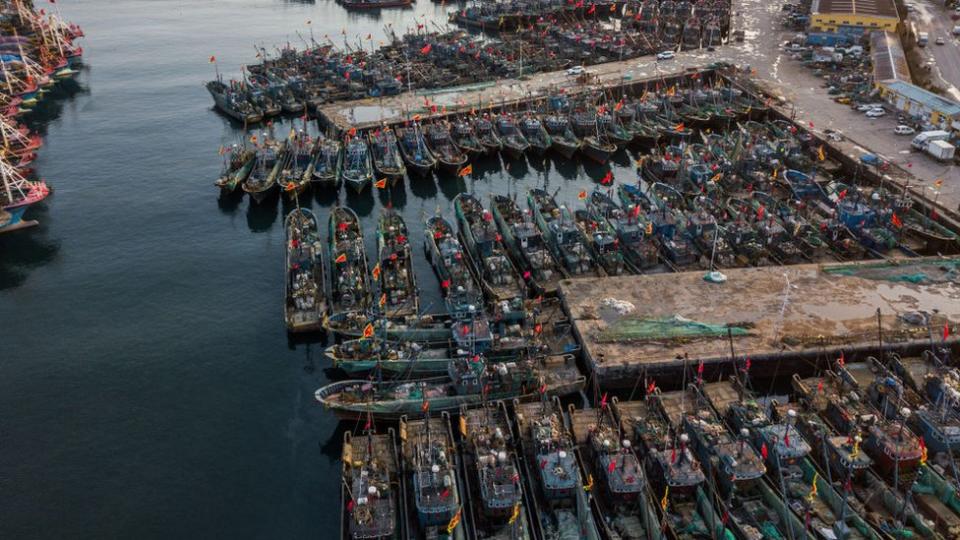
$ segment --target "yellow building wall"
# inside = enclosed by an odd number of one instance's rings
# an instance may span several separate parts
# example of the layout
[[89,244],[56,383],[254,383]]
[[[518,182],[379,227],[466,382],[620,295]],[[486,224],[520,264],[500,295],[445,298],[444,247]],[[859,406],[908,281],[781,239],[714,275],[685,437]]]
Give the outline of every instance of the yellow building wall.
[[810,25],[823,31],[834,32],[841,26],[859,27],[872,30],[884,30],[895,32],[899,23],[898,18],[869,16],[856,14],[845,14],[815,13],[812,16]]

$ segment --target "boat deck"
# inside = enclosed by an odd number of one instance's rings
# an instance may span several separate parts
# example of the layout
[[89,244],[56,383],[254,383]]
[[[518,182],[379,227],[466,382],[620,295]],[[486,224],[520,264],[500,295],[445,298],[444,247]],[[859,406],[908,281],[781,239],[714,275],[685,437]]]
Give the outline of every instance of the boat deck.
[[726,414],[730,404],[739,401],[739,396],[736,389],[732,383],[728,382],[719,382],[715,383],[708,383],[704,385],[703,392],[710,401],[714,408],[722,415]]
[[[706,380],[714,380],[719,368],[730,367],[731,346],[738,358],[748,355],[752,360],[751,375],[769,376],[801,365],[799,361],[827,360],[843,349],[851,361],[859,352],[873,352],[878,343],[876,306],[880,306],[883,345],[903,350],[929,343],[928,325],[917,321],[919,310],[934,314],[929,324],[934,328],[960,321],[960,283],[955,276],[960,257],[951,257],[734,269],[726,272],[726,283],[707,283],[702,272],[562,280],[560,294],[582,346],[586,364],[604,385],[632,387],[641,375],[681,373],[685,360],[689,369],[702,359],[707,367]],[[661,386],[679,388],[679,384],[666,385],[669,379],[658,378]]]

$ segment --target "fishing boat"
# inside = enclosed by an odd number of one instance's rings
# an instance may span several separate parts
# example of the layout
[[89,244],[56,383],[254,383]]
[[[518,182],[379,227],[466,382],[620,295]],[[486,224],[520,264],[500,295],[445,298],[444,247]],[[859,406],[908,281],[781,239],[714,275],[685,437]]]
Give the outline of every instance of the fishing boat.
[[340,540],[368,539],[397,540],[403,538],[401,470],[394,429],[390,427],[386,433],[376,433],[372,419],[368,418],[362,433],[355,436],[351,431],[345,431],[342,450],[341,515]]
[[263,112],[257,109],[244,98],[242,93],[236,91],[233,87],[234,81],[231,81],[231,86],[228,86],[220,80],[207,82],[206,88],[213,98],[217,109],[226,114],[237,121],[248,125],[260,122],[263,118]]
[[320,237],[317,219],[309,210],[297,208],[288,214],[285,220],[286,238],[286,252],[285,307],[284,316],[288,330],[292,332],[308,332],[322,330],[322,320],[327,311],[325,276],[323,254],[323,244]]
[[570,126],[569,118],[565,115],[561,114],[550,114],[544,118],[543,124],[551,139],[551,149],[566,159],[571,159],[576,152],[580,149],[582,142],[574,133]]
[[706,479],[701,465],[689,446],[689,435],[677,431],[664,415],[659,400],[659,392],[654,381],[649,382],[644,400],[620,402],[615,396],[611,402],[614,416],[622,430],[624,439],[632,442],[637,452],[645,457],[645,466],[653,494],[658,497],[663,521],[667,531],[677,538],[686,540],[705,537],[730,539],[734,536],[725,526],[710,500],[703,486]]
[[461,523],[464,500],[459,475],[459,459],[456,453],[447,412],[443,412],[437,417],[430,417],[431,402],[425,398],[422,402],[424,418],[412,420],[406,414],[400,418],[399,431],[404,481],[403,486],[407,493],[406,538],[446,538],[454,540],[463,540],[467,539],[466,526]]
[[481,202],[471,194],[461,193],[454,200],[454,207],[462,241],[469,256],[467,261],[476,278],[490,302],[497,318],[509,321],[523,320],[524,312],[525,284],[509,259],[503,243],[503,236],[499,233],[492,213],[484,208]]
[[491,121],[485,117],[479,117],[473,120],[473,128],[480,143],[484,149],[484,153],[488,155],[493,155],[499,152],[503,149],[503,143],[498,135],[495,127]]
[[359,339],[368,325],[372,325],[376,328],[379,335],[390,341],[414,341],[425,345],[445,343],[450,339],[452,320],[449,316],[425,314],[398,318],[391,318],[381,321],[379,317],[372,317],[366,313],[358,311],[344,311],[337,313],[331,313],[324,321],[324,329],[332,335],[345,339]]
[[666,539],[665,531],[651,503],[650,491],[643,465],[637,455],[630,440],[625,438],[608,405],[605,393],[596,410],[578,409],[571,404],[568,408],[567,426],[575,444],[575,454],[583,475],[594,478],[596,483],[591,490],[598,526],[605,538],[635,538]]
[[[405,379],[441,376],[447,373],[449,364],[455,358],[469,354],[467,351],[460,351],[461,354],[444,347],[425,347],[416,342],[408,341],[393,341],[372,337],[344,341],[327,347],[324,354],[332,361],[333,367],[343,371],[350,377],[358,377],[370,374],[391,379]],[[376,334],[376,328],[370,329]]]
[[520,130],[524,137],[529,142],[529,147],[536,155],[543,155],[552,147],[552,139],[540,119],[531,114],[527,114],[520,120]]
[[341,143],[337,140],[333,138],[319,137],[317,141],[317,149],[314,155],[314,159],[311,172],[311,181],[319,185],[328,186],[337,186],[340,178],[340,172],[342,161]]
[[466,154],[469,159],[487,153],[486,149],[481,142],[476,133],[472,123],[466,120],[455,120],[450,132],[452,140],[462,153]]
[[593,489],[595,483],[592,477],[583,478],[575,454],[575,445],[564,422],[562,409],[558,400],[551,401],[545,394],[538,402],[522,403],[518,400],[513,403],[514,416],[522,455],[521,469],[527,491],[531,494],[530,503],[533,516],[532,522],[538,538],[578,538],[588,540],[597,540],[601,538],[591,504],[589,490]]
[[518,443],[513,434],[506,405],[503,401],[492,402],[486,401],[478,408],[469,409],[462,406],[460,412],[459,429],[462,441],[462,459],[464,484],[468,502],[465,506],[469,512],[473,526],[472,536],[479,539],[508,538],[522,540],[534,538],[531,522],[532,518],[525,491],[522,486],[521,471],[518,453]]
[[290,151],[289,142],[279,143],[272,139],[268,139],[263,142],[263,146],[258,149],[257,163],[242,185],[243,191],[249,194],[255,203],[262,204],[271,200],[276,201],[273,197],[279,193],[278,180],[285,161]]
[[425,229],[425,249],[427,256],[440,280],[448,312],[452,314],[476,314],[482,305],[482,294],[468,267],[465,253],[450,224],[440,216],[434,216],[428,220]]
[[617,149],[616,145],[611,142],[601,139],[598,129],[598,124],[596,112],[592,111],[581,111],[573,113],[570,117],[570,124],[575,135],[581,139],[582,143],[580,149],[585,156],[594,161],[601,164],[605,164],[609,158]]
[[359,194],[373,182],[373,166],[369,148],[362,138],[347,136],[344,146],[344,155],[340,172],[342,181]]
[[496,131],[502,143],[502,147],[507,156],[513,159],[521,159],[531,145],[511,117],[504,115],[500,115],[496,121]]
[[437,159],[433,156],[428,147],[419,122],[414,121],[411,125],[397,129],[400,151],[409,172],[422,177],[429,175],[437,164]]
[[470,356],[456,359],[449,363],[447,376],[426,379],[393,381],[347,380],[329,384],[315,391],[315,398],[340,419],[354,419],[360,414],[370,413],[379,418],[395,418],[418,411],[425,400],[430,402],[431,410],[444,411],[456,410],[462,405],[473,406],[485,400],[514,399],[525,401],[538,398],[542,394],[564,396],[582,389],[586,380],[579,372],[572,356],[522,360],[489,364],[481,357]]
[[215,185],[221,189],[221,193],[226,194],[230,194],[235,193],[237,189],[246,179],[252,171],[256,163],[257,151],[250,149],[242,149],[235,148],[229,153],[230,157],[225,163],[225,167]]
[[451,137],[450,130],[446,123],[442,122],[436,122],[426,127],[426,138],[427,146],[431,154],[436,158],[438,166],[443,170],[451,174],[458,174],[461,168],[467,164],[467,155],[458,148]]
[[626,273],[626,266],[619,240],[616,233],[606,220],[595,218],[586,208],[574,211],[574,219],[584,238],[594,260],[608,275],[616,276]]
[[513,200],[503,195],[491,194],[491,204],[494,220],[502,236],[503,244],[524,280],[531,284],[533,288],[544,294],[552,294],[556,292],[559,281],[565,276],[562,267],[555,261],[540,232],[528,211],[523,213]]
[[306,133],[294,133],[290,139],[290,150],[285,159],[278,181],[289,198],[293,200],[309,186],[311,175],[307,172],[313,160],[312,151],[314,147],[311,140]]
[[381,211],[377,231],[377,241],[378,259],[373,272],[373,278],[377,280],[380,294],[378,306],[388,319],[411,317],[419,314],[419,293],[417,287],[407,227],[401,215],[390,207]]
[[339,0],[339,2],[345,9],[352,10],[377,10],[386,8],[411,7],[413,0]]
[[392,184],[403,178],[406,172],[404,162],[399,150],[396,136],[391,128],[384,128],[370,132],[368,136],[374,169],[379,177],[385,178]]
[[659,262],[658,248],[654,239],[653,223],[647,217],[640,204],[635,204],[628,208],[623,209],[615,203],[608,193],[598,188],[591,192],[587,201],[587,210],[594,221],[599,222],[605,222],[614,232],[618,241],[617,247],[620,251],[624,263],[633,273],[638,273],[656,266]]
[[331,211],[328,230],[329,241],[331,293],[330,298],[330,311],[335,314],[344,311],[366,310],[371,304],[371,289],[368,280],[368,268],[362,232],[357,216],[350,208],[336,205]]
[[528,195],[528,204],[536,223],[555,259],[561,262],[567,273],[572,276],[580,276],[593,274],[601,277],[605,275],[605,271],[593,262],[586,243],[569,210],[565,207],[558,206],[553,196],[541,189],[531,189]]

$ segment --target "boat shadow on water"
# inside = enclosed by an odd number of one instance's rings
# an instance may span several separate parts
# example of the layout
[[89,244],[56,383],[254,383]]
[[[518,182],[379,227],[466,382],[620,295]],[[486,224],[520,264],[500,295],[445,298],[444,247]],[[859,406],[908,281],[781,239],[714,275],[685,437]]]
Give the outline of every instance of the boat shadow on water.
[[279,206],[275,204],[258,205],[250,201],[247,208],[247,223],[250,231],[256,233],[269,231],[278,218],[279,212]]
[[438,192],[437,183],[434,181],[433,174],[423,177],[410,176],[408,180],[410,185],[410,191],[415,197],[426,200],[433,200],[436,196]]
[[467,186],[464,178],[446,174],[442,174],[438,176],[438,182],[440,191],[447,200],[451,201],[458,195],[467,191]]
[[372,213],[374,205],[374,198],[372,192],[374,188],[371,187],[358,193],[350,189],[345,189],[346,195],[344,205],[353,210],[358,216],[363,217],[369,216]]
[[6,234],[0,234],[0,251],[3,255],[0,259],[0,291],[16,288],[24,283],[28,277],[30,269],[40,267],[50,263],[56,258],[60,247],[59,242],[49,239],[47,235],[46,205],[42,203],[33,206],[28,214],[28,219],[35,219],[39,221],[39,225],[26,230],[17,231]]
[[79,95],[87,95],[91,93],[88,87],[82,84],[74,78],[61,80],[52,88],[48,90],[43,99],[37,101],[36,105],[24,114],[20,119],[40,136],[47,136],[47,124],[60,118],[66,104]]
[[405,207],[407,203],[407,195],[406,188],[403,182],[397,182],[397,183],[385,189],[377,189],[377,198],[382,206],[386,207],[390,206],[394,208],[401,209]]

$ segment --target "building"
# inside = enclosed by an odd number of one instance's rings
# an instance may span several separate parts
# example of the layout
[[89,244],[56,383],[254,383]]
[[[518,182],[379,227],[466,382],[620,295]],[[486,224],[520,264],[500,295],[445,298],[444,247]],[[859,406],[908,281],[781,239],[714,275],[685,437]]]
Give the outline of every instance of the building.
[[900,18],[894,0],[812,0],[809,31],[844,33],[860,35],[866,32],[874,30],[882,30],[896,32],[900,22]]
[[897,81],[912,82],[908,64],[899,38],[895,33],[886,31],[875,31],[870,35],[870,48],[873,71],[873,80],[875,85]]
[[895,80],[883,82],[877,81],[877,87],[882,98],[898,110],[932,125],[939,129],[960,133],[960,103],[940,96],[904,81]]

